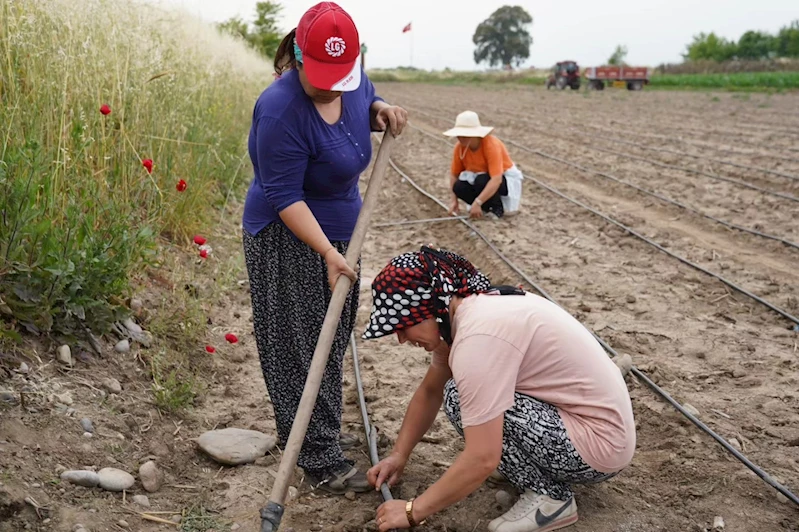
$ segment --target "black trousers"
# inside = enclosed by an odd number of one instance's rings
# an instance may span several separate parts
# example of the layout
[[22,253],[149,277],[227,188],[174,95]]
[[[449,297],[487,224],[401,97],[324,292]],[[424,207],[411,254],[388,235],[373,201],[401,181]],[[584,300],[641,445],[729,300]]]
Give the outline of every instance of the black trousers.
[[[467,181],[457,180],[453,187],[453,191],[458,198],[471,205],[482,192],[491,179],[488,172],[475,175],[474,184],[469,184]],[[500,197],[508,194],[507,181],[503,174],[501,184],[496,193],[481,206],[482,212],[491,212],[500,218],[504,213],[504,209]]]

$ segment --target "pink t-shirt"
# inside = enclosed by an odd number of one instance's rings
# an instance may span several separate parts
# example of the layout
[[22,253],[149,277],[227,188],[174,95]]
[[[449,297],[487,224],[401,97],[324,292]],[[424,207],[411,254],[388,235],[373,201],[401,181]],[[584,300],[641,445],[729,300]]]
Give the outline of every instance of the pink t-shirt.
[[621,373],[590,332],[566,311],[543,297],[528,293],[524,296],[474,295],[464,299],[456,311],[452,322],[454,340],[448,361],[459,392],[463,426],[480,425],[501,415],[514,404],[514,391],[551,404],[557,408],[574,447],[586,463],[597,471],[608,473],[620,470],[632,460],[636,444],[635,426],[630,398]]

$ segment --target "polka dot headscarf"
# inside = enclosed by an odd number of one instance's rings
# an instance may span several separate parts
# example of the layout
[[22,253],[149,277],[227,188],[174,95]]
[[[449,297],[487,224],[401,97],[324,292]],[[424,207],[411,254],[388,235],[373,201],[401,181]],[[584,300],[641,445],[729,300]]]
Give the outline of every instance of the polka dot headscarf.
[[453,295],[464,296],[489,290],[491,286],[488,278],[466,259],[454,253],[440,249],[436,250],[425,246],[419,251],[405,253],[393,258],[372,282],[373,305],[370,320],[363,335],[364,339],[372,339],[392,334],[399,330],[416,325],[427,319],[435,318],[439,324],[441,335],[448,344],[452,344],[449,316],[449,305]]

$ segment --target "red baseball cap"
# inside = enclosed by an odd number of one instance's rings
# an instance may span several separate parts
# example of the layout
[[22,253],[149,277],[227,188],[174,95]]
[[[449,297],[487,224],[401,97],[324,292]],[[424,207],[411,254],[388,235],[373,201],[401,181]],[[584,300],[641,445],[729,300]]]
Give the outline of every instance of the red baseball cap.
[[296,41],[302,53],[302,61],[305,72],[311,85],[322,90],[347,92],[356,90],[360,86],[361,72],[358,60],[360,53],[359,33],[350,15],[334,2],[320,2],[306,11],[296,28]]

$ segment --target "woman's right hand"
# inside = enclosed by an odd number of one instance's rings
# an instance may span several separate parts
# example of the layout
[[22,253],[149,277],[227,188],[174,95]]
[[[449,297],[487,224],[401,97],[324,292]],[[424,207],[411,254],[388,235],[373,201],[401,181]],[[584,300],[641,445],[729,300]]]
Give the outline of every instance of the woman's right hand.
[[367,471],[367,478],[370,484],[374,486],[376,490],[379,490],[381,485],[387,481],[390,488],[396,484],[402,475],[408,459],[398,454],[392,453]]
[[337,281],[340,275],[344,275],[351,279],[354,284],[357,280],[357,274],[347,263],[343,255],[341,255],[335,247],[332,247],[323,255],[327,265],[328,279],[331,289],[334,290]]
[[452,215],[456,215],[460,213],[460,211],[459,202],[457,196],[453,196],[451,201],[451,205],[449,210],[449,214]]

